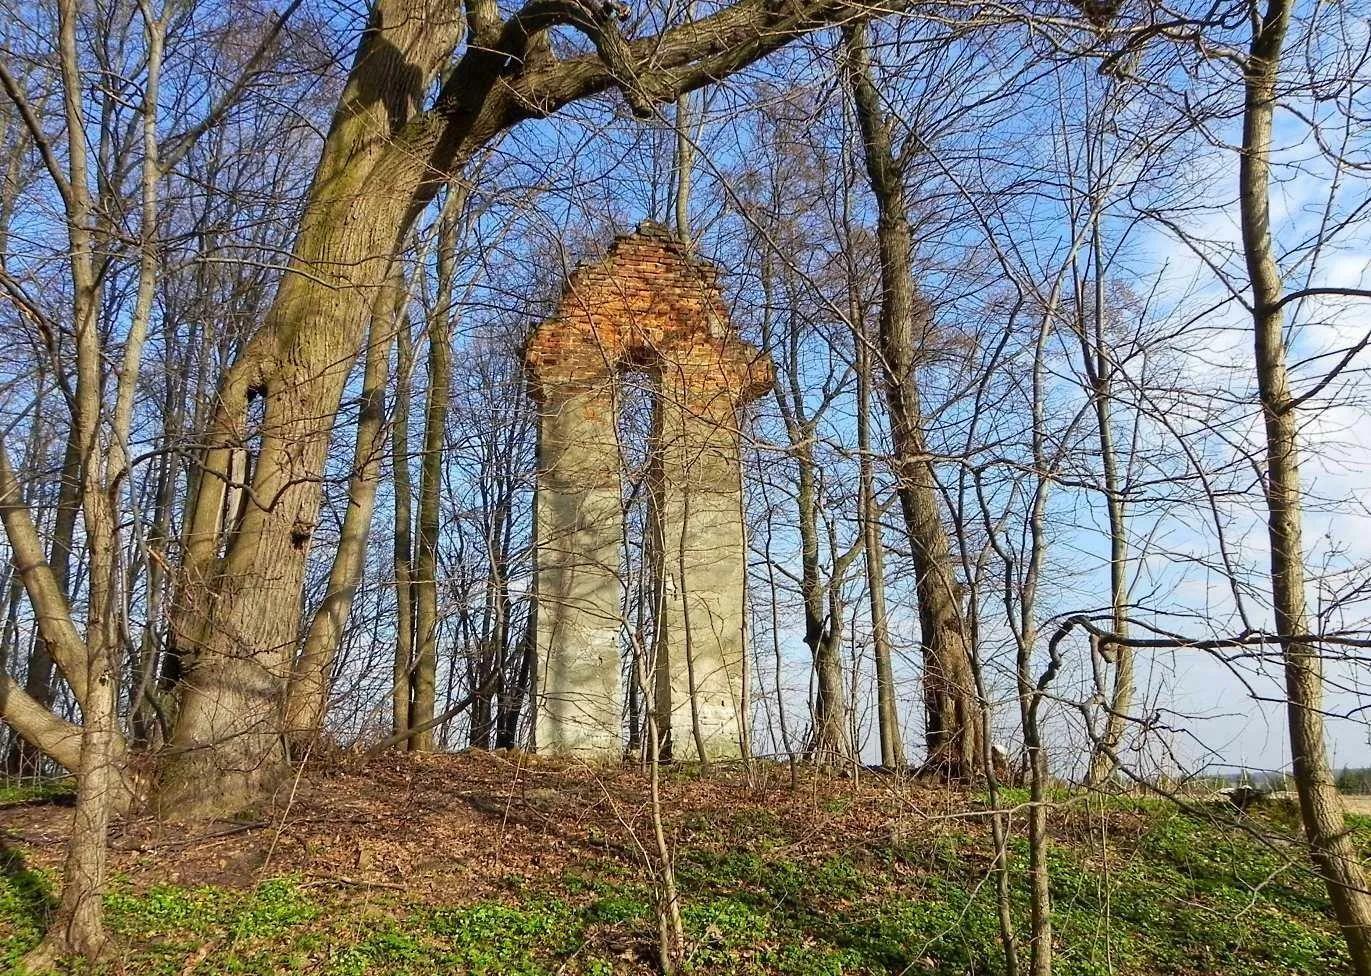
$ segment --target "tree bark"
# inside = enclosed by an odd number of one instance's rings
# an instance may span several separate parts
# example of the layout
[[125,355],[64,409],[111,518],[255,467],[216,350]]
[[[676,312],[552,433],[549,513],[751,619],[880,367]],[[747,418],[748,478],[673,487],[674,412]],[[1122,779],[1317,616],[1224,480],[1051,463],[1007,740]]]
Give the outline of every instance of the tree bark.
[[880,348],[898,490],[913,555],[922,637],[926,718],[927,770],[955,778],[975,777],[982,763],[980,706],[970,665],[968,630],[961,606],[961,587],[955,575],[932,463],[926,447],[915,348],[928,314],[914,287],[911,265],[912,238],[907,218],[903,178],[892,149],[889,125],[881,106],[865,44],[865,26],[845,28],[852,93],[862,137],[866,167],[878,210],[877,230],[881,270]]
[[[392,707],[392,734],[398,737],[409,730],[412,702],[412,678],[414,659],[414,576],[412,534],[412,492],[409,463],[408,431],[411,406],[412,373],[414,361],[411,325],[406,314],[397,322],[397,374],[395,400],[392,416],[392,468],[394,491],[393,563],[396,589],[397,641],[393,670]],[[409,738],[398,740],[402,751],[409,749]]]
[[1245,95],[1239,193],[1242,240],[1253,297],[1255,363],[1266,438],[1266,484],[1271,583],[1277,633],[1281,635],[1293,771],[1303,824],[1313,863],[1325,881],[1337,920],[1347,941],[1353,969],[1360,976],[1371,976],[1371,897],[1359,853],[1348,829],[1327,754],[1323,722],[1323,680],[1320,647],[1292,637],[1308,633],[1302,538],[1302,497],[1299,472],[1297,404],[1290,384],[1281,300],[1284,285],[1276,258],[1270,222],[1271,140],[1280,64],[1292,10],[1288,0],[1269,0],[1263,16],[1256,22],[1244,73]]
[[[427,171],[426,157],[396,143],[402,129],[418,110],[426,87],[454,47],[459,31],[459,12],[434,0],[380,0],[374,8],[322,153],[291,260],[263,328],[224,377],[191,513],[174,626],[184,665],[179,711],[154,803],[163,816],[196,817],[237,810],[265,795],[284,770],[280,733],[284,692],[299,634],[304,566],[320,503],[319,478],[346,377]],[[218,518],[233,451],[255,439],[256,458],[241,525],[221,537]],[[265,400],[261,432],[246,430],[249,400]]]
[[388,379],[390,350],[395,334],[394,324],[404,297],[404,279],[392,273],[387,287],[378,293],[366,351],[348,503],[323,602],[312,619],[290,685],[284,729],[292,737],[306,741],[317,733],[325,714],[334,663],[362,573],[375,500],[385,439],[385,391]]

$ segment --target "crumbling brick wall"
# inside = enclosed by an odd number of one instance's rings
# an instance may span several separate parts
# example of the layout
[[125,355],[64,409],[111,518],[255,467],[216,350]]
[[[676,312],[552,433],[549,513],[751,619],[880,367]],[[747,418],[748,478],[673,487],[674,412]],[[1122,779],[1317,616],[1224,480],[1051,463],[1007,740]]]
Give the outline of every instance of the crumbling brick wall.
[[770,388],[775,374],[768,356],[740,340],[730,323],[718,282],[719,269],[714,264],[692,256],[685,244],[659,224],[643,223],[634,233],[618,236],[603,260],[575,268],[555,313],[535,330],[526,348],[525,360],[534,399],[543,400],[547,386],[597,386],[626,369],[638,369],[656,375],[673,368],[686,374],[685,391],[698,403],[717,403],[722,397],[736,406],[756,399]]

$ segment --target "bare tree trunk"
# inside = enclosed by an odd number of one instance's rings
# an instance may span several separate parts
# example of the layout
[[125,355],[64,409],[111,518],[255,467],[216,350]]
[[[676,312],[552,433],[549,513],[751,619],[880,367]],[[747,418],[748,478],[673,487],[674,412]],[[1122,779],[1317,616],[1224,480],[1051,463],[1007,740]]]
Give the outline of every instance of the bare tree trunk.
[[[437,555],[440,507],[439,488],[443,470],[448,409],[450,404],[454,261],[464,194],[454,185],[440,215],[437,254],[439,282],[435,308],[429,320],[428,385],[426,397],[424,442],[420,473],[417,551],[415,560],[416,620],[416,646],[410,727],[418,727],[432,720],[436,710],[436,693],[438,624],[437,589]],[[410,741],[410,751],[431,752],[434,748],[434,734],[429,730],[417,733]]]
[[[805,619],[805,643],[810,648],[817,685],[815,701],[813,737],[810,748],[815,761],[824,764],[844,763],[851,758],[853,751],[850,737],[841,653],[843,634],[841,617],[829,613],[819,563],[817,498],[813,467],[808,448],[803,446],[796,452],[799,471],[797,486],[798,517],[801,541],[801,590]],[[830,589],[837,581],[830,581]]]
[[21,961],[26,970],[41,972],[52,968],[57,959],[74,954],[95,960],[106,952],[108,943],[103,926],[102,900],[105,886],[108,823],[117,798],[115,792],[119,779],[115,769],[116,758],[114,750],[116,682],[109,653],[98,652],[91,654],[90,689],[83,717],[76,806],[64,870],[61,902],[42,943]]
[[[690,131],[690,95],[684,93],[677,97],[674,123],[675,131],[675,154],[674,165],[676,176],[676,184],[674,193],[675,229],[677,236],[689,243],[692,239],[690,216],[690,197],[692,181],[693,153]],[[693,3],[688,5],[693,9]]]
[[[148,572],[147,592],[148,596],[147,617],[142,632],[130,682],[130,721],[133,743],[138,749],[145,749],[154,743],[156,728],[151,700],[158,694],[159,654],[168,574],[166,564],[171,537],[177,461],[169,452],[159,460],[154,514],[146,541]],[[180,430],[180,408],[170,401],[176,387],[169,387],[166,405],[167,423],[165,437],[169,444]]]
[[394,323],[404,296],[403,277],[392,273],[387,287],[378,294],[366,352],[348,503],[323,602],[312,619],[300,657],[295,664],[287,702],[284,729],[288,735],[307,739],[317,732],[324,716],[333,666],[362,573],[385,441],[384,396],[388,380],[390,348],[395,334]]
[[[660,789],[660,768],[662,760],[669,758],[660,752],[664,734],[658,727],[656,708],[644,708],[646,726],[650,787],[650,811],[656,860],[655,866],[648,857],[654,878],[657,900],[655,907],[659,930],[658,963],[662,976],[674,976],[682,967],[686,958],[685,934],[674,868],[674,860],[665,827]],[[643,649],[640,645],[633,657],[635,667],[633,678],[643,699],[651,701]]]
[[[1052,911],[1049,868],[1050,840],[1048,829],[1048,788],[1050,772],[1046,746],[1038,717],[1046,689],[1059,664],[1054,656],[1043,675],[1035,682],[1032,671],[1033,655],[1037,647],[1036,599],[1045,550],[1045,513],[1054,462],[1047,455],[1043,413],[1046,348],[1051,332],[1051,316],[1044,315],[1040,326],[1033,364],[1032,442],[1035,482],[1028,518],[1029,551],[1026,559],[1015,560],[1012,553],[1000,550],[1006,566],[1005,604],[1016,642],[1016,680],[1029,776],[1030,802],[1028,817],[1030,901],[1030,976],[1051,976],[1053,961]],[[1016,561],[1027,564],[1019,586],[1017,624],[1012,623],[1015,613],[1013,589],[1009,586],[1010,568]]]
[[[1123,495],[1119,477],[1112,418],[1113,394],[1113,366],[1109,360],[1104,334],[1105,302],[1103,275],[1103,259],[1098,211],[1092,217],[1092,240],[1094,276],[1094,296],[1091,320],[1087,323],[1081,303],[1077,302],[1078,326],[1077,330],[1094,410],[1104,479],[1110,544],[1110,593],[1113,633],[1125,639],[1128,634],[1127,606],[1128,602],[1128,539]],[[1087,785],[1100,785],[1115,773],[1113,757],[1119,754],[1134,693],[1134,649],[1121,642],[1100,650],[1104,662],[1113,668],[1113,678],[1103,732],[1093,751],[1087,776]]]
[[[237,809],[263,796],[284,772],[280,730],[285,688],[300,634],[304,567],[320,504],[319,478],[347,374],[361,345],[371,310],[409,222],[427,172],[424,151],[396,147],[397,133],[419,108],[430,80],[454,48],[461,15],[450,6],[429,0],[381,0],[374,8],[327,139],[296,240],[292,260],[262,329],[223,379],[186,533],[186,552],[174,619],[176,641],[185,661],[177,719],[155,802],[162,815],[192,817]],[[244,446],[256,453],[243,519],[225,536],[218,524],[231,457]],[[248,431],[249,402],[261,398],[264,406],[261,431]]]
[[1030,973],[1034,976],[1051,976],[1053,960],[1052,914],[1049,871],[1050,837],[1048,830],[1048,803],[1047,790],[1050,773],[1047,756],[1038,721],[1038,711],[1042,697],[1028,677],[1030,645],[1021,645],[1017,671],[1018,676],[1025,748],[1028,754],[1030,799],[1028,820],[1030,903]]
[[516,679],[512,687],[506,682],[499,704],[496,739],[496,748],[512,749],[518,745],[518,727],[524,701],[529,692],[534,660],[536,653],[536,605],[531,605],[525,625],[525,632],[519,643],[519,665]]
[[858,394],[857,431],[859,457],[860,503],[876,680],[878,723],[882,765],[888,769],[900,769],[907,765],[896,702],[884,582],[884,549],[881,534],[880,514],[875,492],[869,410],[870,402],[871,368],[867,335],[861,318],[854,318],[854,329],[862,330],[855,335]]
[[852,93],[863,140],[866,167],[878,209],[878,236],[882,282],[880,347],[899,493],[913,555],[923,643],[927,748],[926,769],[956,778],[976,776],[982,761],[980,708],[969,663],[969,637],[947,535],[942,521],[933,466],[925,444],[915,348],[928,313],[916,293],[910,263],[911,241],[902,176],[893,154],[889,124],[883,112],[866,49],[866,27],[845,28]]
[[[412,492],[409,463],[408,429],[411,406],[412,372],[414,363],[412,331],[408,316],[403,313],[397,323],[397,372],[395,401],[392,413],[392,471],[394,490],[393,562],[396,590],[397,644],[394,658],[392,698],[393,709],[392,734],[398,737],[409,730],[412,704],[412,677],[414,661],[414,577],[412,535]],[[397,744],[402,751],[410,749],[407,737]]]
[[474,748],[489,749],[498,726],[497,701],[504,696],[510,606],[505,572],[502,540],[503,532],[488,540],[487,551],[489,557],[487,593],[488,609],[491,619],[489,633],[481,640],[479,665],[473,687],[480,690],[490,685],[491,691],[477,694],[473,707],[468,743]]
[[518,521],[516,495],[521,463],[521,433],[526,430],[521,396],[514,405],[499,405],[500,417],[491,416],[477,437],[482,446],[482,467],[479,481],[483,514],[481,521],[487,565],[487,581],[485,589],[485,616],[489,623],[483,630],[479,663],[473,686],[477,691],[469,732],[470,746],[478,748],[500,747],[507,709],[516,699],[514,722],[521,704],[520,674],[510,675],[510,665],[521,666],[515,652],[520,640],[515,636],[510,581],[514,566],[513,544]]
[[[982,752],[988,799],[991,809],[989,820],[995,851],[993,866],[996,882],[996,901],[999,936],[1004,958],[1004,976],[1019,976],[1018,941],[1014,926],[1011,890],[1012,868],[1009,857],[1009,842],[1010,812],[1001,809],[1000,785],[999,770],[992,754],[990,708],[982,708]],[[969,583],[969,619],[973,628],[979,618],[979,598],[980,562],[978,558],[974,569],[968,567],[967,576]],[[983,703],[988,701],[978,642],[972,639],[970,663],[978,697]],[[959,534],[960,539],[965,540],[965,534]]]
[[[161,176],[157,130],[160,87],[168,13],[155,14],[148,0],[138,0],[147,46],[147,69],[141,115],[143,156],[141,168],[138,280],[134,310],[125,341],[117,384],[113,421],[113,434],[107,465],[112,505],[122,484],[130,482],[130,511],[134,511],[131,482],[131,434],[135,398],[160,270],[157,246],[159,210],[158,186]],[[140,651],[133,663],[130,688],[132,696],[130,722],[136,743],[146,741],[148,724],[146,703],[148,659]],[[160,609],[160,571],[149,580],[149,619],[145,635],[151,632]],[[161,517],[170,500],[165,485],[170,458],[162,457],[155,517]]]
[[[94,265],[93,215],[85,144],[78,134],[85,132],[84,95],[77,48],[77,0],[63,0],[59,5],[59,51],[67,132],[77,134],[68,144],[67,214],[72,282],[72,306],[77,362],[72,428],[79,449],[81,497],[90,561],[85,642],[84,679],[78,687],[83,720],[77,796],[59,909],[41,944],[22,963],[31,970],[49,969],[56,958],[75,953],[93,961],[105,952],[107,939],[102,922],[108,827],[120,778],[116,771],[116,677],[113,654],[117,639],[117,530],[113,502],[119,482],[106,482],[105,460],[114,479],[124,475],[122,445],[127,443],[128,427],[116,413],[113,447],[107,460],[99,440],[103,409],[103,349],[99,326],[100,286]],[[126,360],[119,381],[119,400],[128,397],[137,374],[137,357]],[[156,66],[161,57],[155,52],[150,90],[155,92]]]
[[[812,708],[812,733],[807,749],[815,762],[828,765],[848,762],[853,755],[842,661],[843,622],[840,614],[829,613],[829,592],[837,586],[847,563],[835,553],[831,579],[825,584],[820,558],[819,527],[819,493],[813,449],[815,417],[807,415],[802,385],[799,334],[792,329],[784,336],[775,335],[772,323],[773,293],[773,260],[770,246],[763,250],[761,281],[763,293],[763,346],[783,363],[773,393],[786,430],[792,460],[796,466],[795,495],[797,524],[801,545],[801,568],[800,589],[805,622],[804,641],[811,654],[815,686]],[[780,220],[781,202],[773,198],[769,219]]]
[[1289,0],[1269,0],[1264,15],[1256,22],[1245,69],[1245,102],[1239,190],[1242,239],[1253,295],[1255,362],[1266,437],[1266,485],[1271,581],[1277,632],[1282,637],[1292,764],[1302,818],[1314,865],[1325,881],[1337,919],[1347,941],[1353,969],[1360,976],[1371,976],[1371,898],[1360,856],[1347,825],[1327,754],[1323,722],[1323,675],[1319,646],[1289,638],[1308,632],[1302,540],[1302,498],[1298,462],[1298,403],[1290,387],[1282,303],[1283,284],[1272,238],[1269,196],[1272,129],[1282,51],[1292,11]]

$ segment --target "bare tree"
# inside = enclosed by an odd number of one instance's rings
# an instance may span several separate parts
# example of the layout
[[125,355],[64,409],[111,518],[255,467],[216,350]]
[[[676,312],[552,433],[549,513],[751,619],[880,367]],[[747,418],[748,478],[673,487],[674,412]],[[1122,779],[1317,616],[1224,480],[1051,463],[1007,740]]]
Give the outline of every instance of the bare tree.
[[918,341],[929,331],[928,308],[916,291],[911,264],[912,245],[900,159],[918,149],[917,133],[897,155],[870,61],[864,26],[845,28],[849,81],[864,146],[866,168],[878,211],[878,235],[882,289],[880,320],[880,358],[891,428],[892,459],[899,478],[899,494],[910,542],[916,575],[924,656],[927,769],[957,778],[975,775],[982,761],[980,705],[970,667],[968,630],[939,498],[933,463],[926,445],[918,375]]
[[1283,311],[1285,295],[1271,227],[1270,206],[1272,131],[1278,96],[1277,86],[1293,7],[1287,0],[1270,0],[1262,13],[1252,15],[1252,36],[1243,67],[1244,93],[1242,144],[1239,173],[1239,198],[1243,252],[1253,295],[1252,319],[1256,373],[1266,441],[1265,495],[1267,500],[1271,590],[1284,659],[1291,755],[1303,823],[1313,861],[1324,879],[1357,974],[1371,974],[1371,895],[1360,857],[1348,831],[1327,754],[1323,722],[1322,652],[1318,646],[1299,637],[1308,633],[1299,458],[1298,400],[1290,385]]

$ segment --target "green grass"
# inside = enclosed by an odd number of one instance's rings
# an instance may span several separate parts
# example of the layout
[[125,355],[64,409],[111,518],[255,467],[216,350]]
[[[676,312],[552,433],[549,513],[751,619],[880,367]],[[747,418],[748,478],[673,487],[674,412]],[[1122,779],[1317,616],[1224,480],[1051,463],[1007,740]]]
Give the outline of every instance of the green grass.
[[[601,976],[650,966],[656,934],[652,891],[640,873],[621,862],[588,861],[564,876],[536,879],[498,897],[440,906],[392,891],[312,887],[299,879],[275,878],[247,891],[161,886],[139,892],[117,878],[107,899],[109,923],[123,955],[108,971],[175,976],[199,953],[195,974],[509,974],[515,976],[573,973]],[[996,973],[1003,969],[987,839],[979,826],[890,840],[833,838],[832,853],[802,860],[786,854],[782,826],[751,810],[733,828],[690,823],[677,860],[683,915],[695,972],[811,976],[865,973]],[[1346,958],[1319,884],[1297,849],[1152,803],[1110,801],[1107,860],[1100,845],[1100,817],[1080,808],[1054,820],[1059,834],[1050,862],[1058,975],[1126,974],[1302,974],[1346,971]],[[37,941],[51,904],[52,881],[9,852],[0,878],[0,972]],[[1013,908],[1020,925],[1028,914],[1024,844],[1016,839]],[[1292,829],[1287,814],[1262,813],[1252,826],[1272,834]]]
[[67,779],[47,780],[38,783],[22,784],[8,784],[0,783],[0,807],[33,801],[50,800],[73,795],[75,791],[74,783]]

